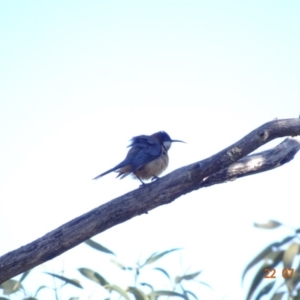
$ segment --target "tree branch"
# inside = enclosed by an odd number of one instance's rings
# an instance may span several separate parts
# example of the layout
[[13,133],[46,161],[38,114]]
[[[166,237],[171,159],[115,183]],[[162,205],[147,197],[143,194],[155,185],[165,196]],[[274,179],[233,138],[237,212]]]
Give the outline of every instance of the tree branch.
[[281,166],[288,162],[292,160],[296,154],[300,149],[300,137],[295,138],[288,138],[278,145],[272,149],[261,152],[247,156],[239,160],[228,167],[206,178],[199,184],[199,188],[208,187],[212,185],[223,183],[235,180],[235,179],[271,170]]
[[170,203],[181,196],[199,188],[268,170],[281,165],[291,160],[299,149],[299,139],[288,139],[273,149],[249,156],[241,160],[240,159],[272,140],[279,137],[300,135],[300,119],[273,120],[254,130],[237,142],[216,154],[206,159],[178,169],[154,182],[144,186],[112,200],[74,219],[30,243],[0,257],[0,284],[17,275],[57,256],[99,233],[139,215],[147,212],[161,205]]

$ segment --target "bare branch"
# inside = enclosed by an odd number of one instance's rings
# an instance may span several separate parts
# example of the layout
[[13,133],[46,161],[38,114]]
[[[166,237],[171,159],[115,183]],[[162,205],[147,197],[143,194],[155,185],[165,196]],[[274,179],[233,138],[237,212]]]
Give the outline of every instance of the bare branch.
[[213,185],[235,180],[235,179],[271,170],[281,166],[288,162],[292,160],[296,154],[300,149],[300,137],[295,138],[288,138],[278,145],[272,149],[261,152],[247,156],[239,160],[228,167],[206,178],[199,184],[199,188],[206,187]]
[[[164,204],[168,204],[183,195],[199,188],[232,179],[267,170],[269,163],[269,168],[278,166],[290,160],[299,149],[296,147],[276,163],[269,160],[268,153],[264,152],[250,156],[237,163],[236,162],[256,149],[274,139],[279,137],[300,135],[300,119],[285,119],[271,121],[259,127],[234,144],[214,155],[199,162],[183,167],[152,183],[137,189],[104,204],[81,216],[76,218],[30,243],[0,257],[0,283],[61,254],[95,235],[112,227]],[[282,151],[280,148],[290,147],[290,142],[286,142],[273,149],[274,153]],[[261,155],[261,163],[265,170],[261,169],[259,165],[252,164],[257,161]],[[300,140],[290,139],[298,144]]]

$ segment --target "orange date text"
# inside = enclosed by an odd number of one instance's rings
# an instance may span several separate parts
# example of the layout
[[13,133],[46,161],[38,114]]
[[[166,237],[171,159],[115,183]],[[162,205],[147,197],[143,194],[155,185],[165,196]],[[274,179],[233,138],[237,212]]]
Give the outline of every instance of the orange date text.
[[[265,268],[264,271],[265,273],[264,278],[271,279],[272,279],[276,278],[275,273],[276,275],[276,270],[272,268],[272,269]],[[282,277],[286,279],[287,278],[292,278],[294,271],[294,269],[292,268],[284,268],[281,273]]]

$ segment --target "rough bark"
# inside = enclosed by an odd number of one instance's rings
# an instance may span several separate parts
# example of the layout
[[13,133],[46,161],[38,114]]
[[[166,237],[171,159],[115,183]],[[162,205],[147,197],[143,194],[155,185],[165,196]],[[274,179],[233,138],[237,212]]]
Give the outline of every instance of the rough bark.
[[179,197],[194,190],[241,177],[269,170],[278,167],[291,160],[300,148],[300,138],[289,138],[273,149],[245,157],[256,149],[276,138],[288,136],[295,136],[300,135],[300,119],[272,120],[254,130],[237,142],[216,154],[206,159],[178,169],[154,182],[141,187],[106,203],[78,217],[50,232],[38,239],[26,245],[8,253],[0,257],[0,284],[17,275],[57,256],[90,238],[114,226],[151,210],[161,205],[170,203]]
[[296,154],[300,149],[300,137],[295,138],[287,138],[281,143],[272,149],[250,155],[247,156],[239,160],[228,167],[206,178],[199,184],[199,188],[206,187],[217,184],[224,183],[228,181],[232,181],[238,178],[255,174],[271,170],[281,166],[287,163],[293,159]]

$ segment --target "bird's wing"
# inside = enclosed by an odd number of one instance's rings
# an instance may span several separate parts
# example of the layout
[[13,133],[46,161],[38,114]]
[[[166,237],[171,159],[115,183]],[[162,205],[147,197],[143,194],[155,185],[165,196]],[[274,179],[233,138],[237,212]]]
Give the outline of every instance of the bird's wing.
[[160,156],[162,152],[162,146],[158,143],[154,142],[147,136],[140,136],[135,138],[134,139],[133,137],[130,151],[129,151],[125,160],[126,161],[130,162],[130,163],[132,167],[132,171],[134,171],[140,168],[146,164],[152,161]]
[[139,135],[141,136],[136,136],[131,139],[131,144],[127,147],[132,147],[136,145],[145,146],[149,145],[158,144],[158,142],[150,136],[144,135]]
[[125,159],[120,163],[111,169],[95,177],[94,180],[98,179],[103,176],[109,173],[117,170],[130,165],[130,169],[124,173],[121,173],[117,176],[122,176],[121,178],[125,177],[132,172],[142,167],[147,163],[152,161],[160,156],[162,152],[162,146],[157,142],[149,137],[150,136],[143,135],[139,136],[131,138],[131,144],[127,147],[131,147]]

